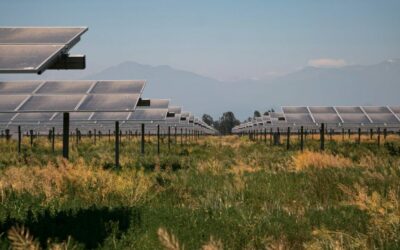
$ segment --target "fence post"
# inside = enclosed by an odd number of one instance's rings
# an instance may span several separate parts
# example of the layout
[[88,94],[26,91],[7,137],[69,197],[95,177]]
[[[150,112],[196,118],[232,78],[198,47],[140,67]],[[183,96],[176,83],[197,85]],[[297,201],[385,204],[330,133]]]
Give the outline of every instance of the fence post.
[[18,153],[21,153],[21,126],[18,126]]
[[56,128],[52,127],[52,151],[54,154],[55,150],[55,129]]
[[64,112],[63,115],[63,157],[66,159],[70,158],[69,157],[69,127],[70,119],[69,114],[68,112]]
[[377,132],[378,134],[377,139],[377,143],[379,147],[380,145],[380,128],[378,127]]
[[324,151],[325,147],[325,137],[324,139],[325,133],[325,124],[323,123],[321,123],[320,134],[320,150],[323,151]]
[[119,131],[120,131],[119,125],[119,121],[116,121],[115,124],[115,165],[118,170],[119,166],[119,157],[120,141],[120,135]]
[[6,141],[8,142],[10,139],[10,129],[6,129],[5,131]]
[[290,139],[291,131],[289,126],[287,129],[287,150],[291,149],[290,148]]
[[304,130],[303,126],[301,126],[300,131],[300,148],[302,152],[304,148]]
[[161,125],[157,124],[157,154],[160,154],[160,126]]
[[33,138],[34,134],[33,130],[30,130],[30,141],[31,149],[33,146]]
[[145,151],[145,147],[144,149],[145,145],[145,125],[143,122],[141,125],[141,154],[144,155]]
[[172,127],[168,126],[168,150],[170,150],[171,136],[171,128]]

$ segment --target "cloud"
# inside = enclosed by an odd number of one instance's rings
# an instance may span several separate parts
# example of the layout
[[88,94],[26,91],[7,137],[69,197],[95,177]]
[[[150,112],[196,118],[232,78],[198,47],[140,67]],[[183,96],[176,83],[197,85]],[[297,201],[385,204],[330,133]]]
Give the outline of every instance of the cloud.
[[342,67],[347,65],[347,62],[343,59],[322,58],[321,58],[319,59],[312,59],[308,61],[308,65],[313,67],[322,68],[337,68]]

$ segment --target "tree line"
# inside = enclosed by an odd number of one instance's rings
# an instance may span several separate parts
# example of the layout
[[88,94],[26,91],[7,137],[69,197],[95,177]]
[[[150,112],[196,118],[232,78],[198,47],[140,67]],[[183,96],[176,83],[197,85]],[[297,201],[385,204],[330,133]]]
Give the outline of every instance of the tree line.
[[[215,129],[219,131],[219,133],[224,135],[231,134],[232,132],[232,128],[235,126],[239,125],[241,122],[237,119],[232,111],[227,111],[229,112],[224,112],[221,117],[217,120],[214,120],[212,116],[208,114],[203,114],[202,119],[205,123],[209,125],[214,127]],[[253,116],[254,117],[249,117],[245,120],[242,122],[250,121],[254,118],[257,117],[261,117],[261,113],[257,110],[253,112]],[[263,114],[263,115],[267,115],[271,112],[275,112],[273,108],[266,110]]]

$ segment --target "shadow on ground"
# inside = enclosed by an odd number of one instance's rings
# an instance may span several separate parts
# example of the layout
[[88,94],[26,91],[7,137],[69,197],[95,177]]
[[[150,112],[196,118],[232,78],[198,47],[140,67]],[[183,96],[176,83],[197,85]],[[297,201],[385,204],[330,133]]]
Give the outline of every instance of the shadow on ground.
[[59,241],[66,241],[70,235],[76,241],[85,245],[85,248],[91,249],[101,245],[108,236],[112,233],[116,233],[118,237],[122,233],[127,231],[130,226],[140,226],[141,222],[141,217],[138,209],[121,207],[112,209],[106,208],[95,208],[83,209],[75,211],[70,210],[52,214],[47,210],[42,214],[36,217],[30,214],[25,221],[8,220],[0,225],[0,232],[5,232],[11,227],[18,224],[27,227],[32,235],[38,240],[42,246],[46,246],[48,238]]

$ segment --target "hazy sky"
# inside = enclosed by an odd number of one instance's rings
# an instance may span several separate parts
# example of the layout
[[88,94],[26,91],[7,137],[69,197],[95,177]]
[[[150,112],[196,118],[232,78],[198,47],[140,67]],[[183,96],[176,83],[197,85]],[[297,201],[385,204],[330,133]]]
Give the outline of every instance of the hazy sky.
[[58,1],[52,0],[0,0],[0,26],[88,26],[89,30],[72,52],[87,54],[88,71],[96,71],[129,60],[145,64],[158,65],[164,64],[224,80],[231,80],[247,78],[263,79],[271,75],[289,72],[308,65],[331,67],[337,67],[348,64],[372,64],[391,58],[400,58],[400,0],[295,0],[291,1],[243,0],[239,1],[229,0],[220,1],[214,0],[188,1],[166,0],[121,1],[79,0]]

